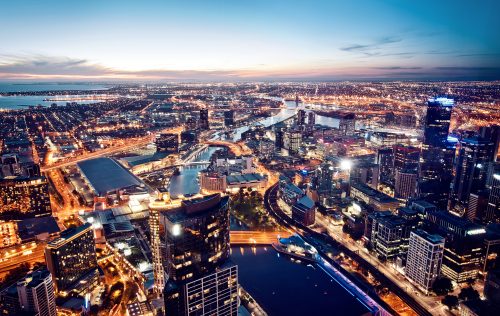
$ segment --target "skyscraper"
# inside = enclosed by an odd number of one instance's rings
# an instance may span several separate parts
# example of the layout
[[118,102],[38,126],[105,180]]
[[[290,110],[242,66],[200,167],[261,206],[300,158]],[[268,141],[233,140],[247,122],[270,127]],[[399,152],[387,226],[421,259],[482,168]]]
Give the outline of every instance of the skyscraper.
[[276,150],[280,150],[283,148],[284,142],[284,132],[282,128],[276,128],[275,133],[275,148]]
[[45,257],[48,269],[54,277],[57,293],[66,294],[73,292],[80,294],[84,294],[94,287],[98,281],[99,273],[97,267],[97,262],[94,238],[94,233],[91,225],[87,223],[84,225],[66,230],[61,233],[59,238],[47,244],[45,251]]
[[199,115],[199,125],[200,129],[205,130],[209,130],[209,114],[208,109],[201,109]]
[[379,164],[379,181],[385,184],[389,184],[393,183],[393,174],[394,156],[392,148],[382,148],[378,149],[375,163]]
[[311,110],[308,114],[308,120],[307,124],[312,127],[313,126],[315,125],[315,113],[312,111]]
[[199,198],[183,201],[180,207],[160,212],[161,222],[165,230],[165,239],[166,247],[165,256],[163,260],[169,279],[165,287],[165,306],[167,315],[236,315],[239,302],[237,291],[238,286],[237,277],[237,268],[227,263],[229,256],[229,197],[218,194],[214,194]]
[[418,166],[419,159],[420,153],[420,149],[416,147],[409,146],[405,146],[400,144],[393,146],[394,160],[394,172],[401,171],[404,169],[417,170]]
[[52,277],[49,271],[44,268],[30,273],[24,278],[17,282],[17,289],[21,311],[32,312],[37,315],[44,316],[56,316],[56,307],[55,296]]
[[305,110],[301,109],[299,109],[297,113],[297,125],[301,126],[305,125],[306,118],[306,114]]
[[418,286],[427,293],[430,289],[435,280],[440,274],[445,242],[444,238],[438,235],[432,235],[422,230],[418,229],[410,233],[409,245],[405,270],[405,274],[407,278]]
[[418,188],[418,193],[419,197],[431,203],[435,204],[438,208],[447,209],[448,200],[452,178],[452,164],[454,156],[454,147],[448,140],[448,134],[452,110],[454,104],[453,100],[445,98],[433,98],[428,101],[427,106],[427,111],[425,119],[424,138],[420,154]]
[[464,139],[460,141],[460,148],[458,154],[452,191],[450,203],[450,208],[464,209],[467,204],[471,193],[476,193],[486,187],[487,173],[489,164],[493,159],[494,155],[493,151],[494,147],[494,143],[486,139],[478,137]]
[[226,127],[230,127],[234,126],[235,122],[234,117],[234,112],[233,110],[229,110],[224,112],[224,126]]
[[492,175],[492,179],[489,198],[488,199],[488,203],[486,213],[486,222],[492,222],[497,221],[500,217],[500,173],[496,173]]
[[165,279],[166,279],[163,261],[162,252],[163,249],[160,236],[160,217],[159,213],[161,209],[165,207],[164,202],[169,200],[169,194],[167,188],[159,188],[158,190],[156,199],[149,206],[149,215],[150,237],[150,243],[152,254],[152,261],[154,277],[154,289],[153,289],[157,296],[162,296],[165,284]]
[[289,130],[284,133],[283,143],[283,147],[288,150],[289,154],[297,154],[301,146],[302,140],[302,135],[300,131],[294,130]]
[[315,188],[320,195],[324,194],[329,195],[333,188],[333,178],[334,168],[331,163],[322,163],[315,171],[314,184]]

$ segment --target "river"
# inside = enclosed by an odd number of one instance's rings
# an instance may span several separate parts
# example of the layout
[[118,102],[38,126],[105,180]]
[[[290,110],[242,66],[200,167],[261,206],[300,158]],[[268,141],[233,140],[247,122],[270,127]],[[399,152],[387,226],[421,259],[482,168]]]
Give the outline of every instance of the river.
[[288,256],[280,255],[271,247],[231,247],[231,260],[238,265],[239,279],[240,284],[249,292],[270,316],[277,315],[311,315],[343,315],[347,316],[362,315],[368,312],[368,309],[346,290],[316,265],[308,265],[292,261]]
[[[298,109],[304,109],[306,112],[306,117],[310,111],[306,108],[313,105],[301,103],[298,104],[294,101],[284,101],[285,107],[278,114],[261,120],[257,123],[251,125],[256,125],[258,124],[267,127],[283,121],[288,119],[296,115]],[[324,116],[316,115],[315,119],[315,123],[318,124],[330,127],[337,128],[339,127],[339,120],[335,118],[326,117]],[[249,130],[250,126],[243,126],[234,130],[233,141],[237,141],[241,140],[241,134],[246,131]]]

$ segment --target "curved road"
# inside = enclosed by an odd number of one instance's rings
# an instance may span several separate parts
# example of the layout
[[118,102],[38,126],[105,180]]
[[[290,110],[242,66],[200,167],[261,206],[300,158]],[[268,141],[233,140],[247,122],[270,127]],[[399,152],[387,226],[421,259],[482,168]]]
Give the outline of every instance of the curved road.
[[[400,298],[419,315],[424,316],[433,316],[430,312],[400,287],[358,254],[352,251],[331,237],[320,234],[303,225],[295,222],[282,211],[276,203],[277,197],[277,191],[278,185],[276,184],[265,192],[264,200],[264,204],[267,210],[277,218],[284,225],[300,233],[305,240],[313,245],[317,244],[311,237],[323,240],[334,246],[371,273],[374,277],[388,288],[392,292]],[[317,249],[320,255],[322,256],[332,265],[349,276],[349,275],[343,268],[330,258],[321,249]],[[377,295],[376,300],[380,303],[380,299]],[[355,278],[353,281],[356,282]]]

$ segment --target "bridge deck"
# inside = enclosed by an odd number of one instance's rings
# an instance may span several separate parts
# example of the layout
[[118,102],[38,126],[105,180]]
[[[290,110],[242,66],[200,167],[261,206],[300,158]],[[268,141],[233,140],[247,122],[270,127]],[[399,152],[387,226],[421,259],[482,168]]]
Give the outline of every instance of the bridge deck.
[[278,236],[283,237],[289,237],[293,234],[287,231],[274,231],[270,232],[258,231],[230,231],[230,243],[233,245],[269,245],[277,240]]

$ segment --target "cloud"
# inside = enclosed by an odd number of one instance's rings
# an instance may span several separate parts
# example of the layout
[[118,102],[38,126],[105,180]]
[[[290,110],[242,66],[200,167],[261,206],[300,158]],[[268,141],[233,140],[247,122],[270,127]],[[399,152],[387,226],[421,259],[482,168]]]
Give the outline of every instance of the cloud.
[[[52,80],[125,80],[133,81],[150,80],[200,80],[211,81],[266,80],[335,80],[352,79],[365,80],[375,79],[388,80],[392,79],[423,80],[500,80],[500,67],[481,67],[447,66],[428,68],[415,65],[407,66],[402,65],[388,66],[377,66],[333,67],[323,66],[318,68],[298,67],[292,67],[285,69],[275,69],[268,65],[259,65],[255,68],[227,70],[183,70],[153,69],[137,71],[130,71],[106,67],[85,59],[74,59],[66,57],[52,57],[39,55],[25,56],[12,56],[0,55],[0,79],[9,80],[15,79]],[[392,53],[396,56],[407,53]]]
[[388,70],[405,70],[403,69],[410,70],[415,70],[422,69],[422,67],[413,67],[395,66],[388,66],[384,67],[373,67],[373,69]]
[[0,56],[2,62],[0,62],[0,75],[5,74],[25,74],[48,75],[75,75],[86,76],[84,75],[107,74],[112,73],[112,69],[95,64],[94,64],[84,59],[73,59],[66,57],[52,57],[41,55],[21,56],[2,55],[4,56]]
[[79,78],[110,78],[131,79],[135,78],[139,79],[144,78],[175,79],[208,78],[226,78],[237,77],[245,73],[245,71],[203,70],[173,70],[155,69],[136,71],[130,71],[110,68],[89,61],[84,59],[73,59],[66,57],[50,57],[41,55],[25,56],[14,56],[4,55],[0,57],[0,78],[24,79],[39,78],[68,78],[72,77]]
[[342,47],[341,46],[340,50],[348,52],[352,52],[359,53],[359,52],[369,54],[373,54],[373,52],[369,52],[370,50],[379,49],[383,46],[388,44],[397,43],[402,41],[402,39],[398,37],[388,36],[387,37],[383,37],[376,40],[372,43],[364,44],[352,44],[348,46]]

